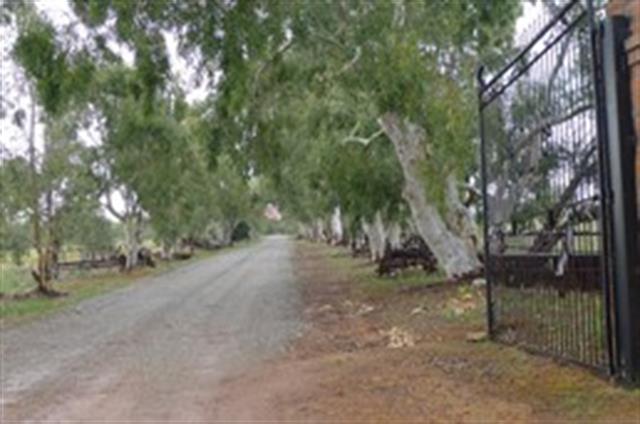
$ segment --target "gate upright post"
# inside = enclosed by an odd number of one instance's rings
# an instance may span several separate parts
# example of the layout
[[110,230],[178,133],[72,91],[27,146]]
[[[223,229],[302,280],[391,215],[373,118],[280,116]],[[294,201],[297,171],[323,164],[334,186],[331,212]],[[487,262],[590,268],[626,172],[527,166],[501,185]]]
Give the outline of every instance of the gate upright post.
[[490,220],[488,216],[487,178],[486,147],[484,117],[484,111],[483,94],[485,87],[483,75],[484,67],[478,67],[476,76],[478,87],[478,100],[480,131],[480,146],[481,166],[482,192],[484,223],[483,231],[484,243],[484,269],[486,297],[487,333],[490,339],[493,335],[494,325],[493,295],[492,297],[492,277],[490,267],[489,232],[489,226]]
[[603,28],[602,51],[602,70],[605,99],[606,132],[604,140],[607,144],[609,180],[612,193],[611,252],[612,256],[613,292],[618,368],[617,373],[625,382],[640,384],[640,282],[635,274],[636,261],[638,256],[637,235],[637,222],[635,176],[635,139],[632,119],[628,69],[625,52],[624,42],[628,35],[628,20],[620,16],[606,18]]

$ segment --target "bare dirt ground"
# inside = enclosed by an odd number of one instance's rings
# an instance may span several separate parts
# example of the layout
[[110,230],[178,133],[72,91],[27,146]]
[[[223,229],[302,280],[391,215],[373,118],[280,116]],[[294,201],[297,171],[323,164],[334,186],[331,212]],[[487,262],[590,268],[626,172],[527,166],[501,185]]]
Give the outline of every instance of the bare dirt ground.
[[300,331],[301,304],[291,265],[292,243],[285,238],[271,237],[256,245],[191,264],[159,276],[148,278],[124,289],[82,302],[71,308],[40,320],[4,329],[0,335],[1,344],[2,422],[23,421],[52,422],[144,422],[208,421],[216,414],[220,381],[279,354]]
[[219,419],[238,420],[307,421],[312,420],[386,422],[454,422],[591,421],[640,423],[640,392],[618,388],[581,368],[560,365],[549,359],[529,355],[516,349],[488,342],[472,343],[467,340],[467,333],[484,329],[482,290],[467,285],[411,290],[375,286],[370,276],[374,270],[365,261],[348,258],[347,251],[299,243],[296,255],[296,276],[303,289],[305,333],[285,356],[249,371],[238,377],[227,379],[217,400]]

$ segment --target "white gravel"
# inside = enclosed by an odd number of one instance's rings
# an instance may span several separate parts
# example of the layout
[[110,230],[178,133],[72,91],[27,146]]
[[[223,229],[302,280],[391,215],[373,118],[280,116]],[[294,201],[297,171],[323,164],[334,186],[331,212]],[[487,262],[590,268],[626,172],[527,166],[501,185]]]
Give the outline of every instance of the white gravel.
[[2,402],[4,419],[69,420],[138,420],[167,421],[204,419],[215,412],[216,389],[222,380],[254,366],[282,351],[301,328],[300,298],[293,276],[291,260],[292,245],[288,238],[273,236],[265,239],[256,245],[197,262],[156,277],[148,278],[124,289],[85,301],[72,308],[37,321],[2,332]]

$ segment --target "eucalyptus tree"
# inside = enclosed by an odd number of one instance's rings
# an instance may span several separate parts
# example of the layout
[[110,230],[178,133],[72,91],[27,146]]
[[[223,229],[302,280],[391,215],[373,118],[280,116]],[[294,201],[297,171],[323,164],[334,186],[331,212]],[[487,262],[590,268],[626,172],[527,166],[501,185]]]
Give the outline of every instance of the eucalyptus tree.
[[228,155],[221,155],[218,159],[218,163],[210,181],[215,201],[214,215],[216,218],[216,223],[218,240],[225,244],[230,244],[232,241],[232,235],[235,228],[241,221],[247,219],[251,212],[251,197],[246,178],[239,171]]
[[[473,225],[465,211],[459,210],[458,184],[473,165],[474,107],[473,70],[483,47],[499,47],[507,41],[515,14],[514,2],[449,2],[397,2],[381,4],[361,3],[343,12],[339,8],[327,9],[332,26],[306,27],[318,50],[317,57],[339,57],[332,79],[348,93],[358,97],[358,104],[375,110],[365,118],[371,127],[375,122],[392,143],[403,173],[405,199],[409,205],[416,228],[431,248],[447,274],[451,276],[473,271],[479,266],[473,242]],[[378,130],[372,129],[360,136],[367,138]],[[302,22],[316,20],[308,14]],[[449,217],[463,218],[455,221]]]
[[[309,228],[304,231],[316,238],[323,237],[321,233],[330,227],[327,222],[338,206],[347,224],[351,238],[363,229],[364,223],[385,221],[382,225],[364,227],[372,232],[369,237],[380,241],[371,245],[375,251],[372,256],[381,256],[385,243],[385,226],[403,217],[399,212],[404,202],[401,197],[402,175],[391,145],[380,137],[367,139],[357,136],[358,125],[350,125],[358,119],[355,113],[366,114],[351,104],[354,100],[336,87],[312,80],[318,70],[319,62],[302,53],[285,55],[280,62],[262,71],[265,85],[275,90],[262,89],[260,100],[253,108],[254,119],[258,128],[256,136],[245,147],[247,157],[254,161],[259,172],[272,180],[279,193],[279,204],[290,216],[294,216]],[[278,81],[281,73],[289,73],[288,85]],[[310,78],[311,82],[304,87],[298,79]]]
[[[238,90],[247,92],[251,102],[241,107],[257,110],[253,116],[264,128],[273,124],[268,116],[260,121],[259,109],[264,107],[264,99],[274,98],[280,103],[283,93],[298,95],[306,90],[313,90],[348,106],[340,120],[326,114],[326,121],[333,131],[333,137],[370,140],[378,137],[381,129],[392,143],[403,175],[404,198],[409,205],[416,228],[431,248],[447,274],[453,276],[475,271],[479,266],[474,243],[477,239],[477,227],[460,200],[459,185],[474,166],[475,93],[472,77],[480,58],[508,47],[518,7],[515,2],[361,2],[331,4],[322,2],[271,3],[264,5],[266,18],[283,16],[291,35],[275,45],[267,35],[237,37],[235,65],[224,72],[252,76],[240,84],[233,84],[237,77],[229,81],[228,92],[223,88],[221,107],[242,112],[237,105]],[[254,138],[266,147],[273,138],[265,139],[259,130]],[[251,62],[250,53],[261,49],[269,50]],[[295,68],[286,58],[303,56]],[[244,31],[252,33],[261,29],[245,26]],[[248,45],[256,39],[257,46]]]
[[[480,266],[474,246],[476,223],[460,200],[460,185],[474,170],[475,105],[474,70],[481,59],[490,59],[508,47],[520,4],[509,0],[487,2],[483,0],[433,2],[429,1],[265,1],[257,0],[180,2],[169,0],[134,4],[114,1],[73,3],[79,15],[92,25],[103,25],[108,16],[116,16],[118,37],[144,52],[144,41],[159,30],[172,31],[180,38],[181,53],[195,61],[194,65],[215,77],[216,107],[215,137],[227,143],[229,155],[255,172],[269,174],[278,181],[296,216],[307,220],[327,215],[339,201],[350,198],[330,183],[336,179],[328,178],[343,151],[335,145],[345,139],[375,140],[374,147],[385,138],[391,142],[401,174],[404,201],[408,204],[416,229],[429,245],[447,274],[452,276],[474,271]],[[313,115],[315,99],[340,111]],[[295,163],[285,157],[297,154],[292,145],[309,155]],[[325,148],[332,159],[320,165]]]
[[[19,150],[15,153],[28,163],[28,173],[20,183],[29,202],[25,210],[32,228],[32,243],[37,255],[37,266],[33,273],[40,292],[49,295],[58,295],[51,285],[51,279],[59,249],[62,243],[60,223],[65,213],[87,196],[90,189],[83,178],[84,150],[77,137],[75,122],[77,118],[78,108],[93,71],[92,64],[82,50],[73,51],[56,39],[56,31],[52,24],[45,19],[28,3],[15,2],[8,6],[3,4],[3,25],[8,25],[18,33],[11,53],[18,67],[12,86],[6,86],[11,82],[3,79],[5,90],[3,94],[3,115],[22,131],[27,151]],[[45,127],[41,149],[36,146],[37,126]],[[7,92],[17,96],[21,89],[27,101],[9,101]]]
[[[61,240],[63,212],[77,214],[82,210],[91,212],[96,220],[97,198],[104,198],[106,208],[126,225],[127,266],[135,265],[142,232],[142,223],[146,218],[142,203],[143,195],[148,208],[161,209],[160,199],[144,189],[158,189],[148,185],[158,180],[152,173],[158,170],[177,173],[175,166],[167,167],[174,157],[163,146],[173,146],[173,135],[179,132],[176,124],[154,108],[159,104],[162,110],[163,101],[157,95],[162,78],[162,66],[155,66],[162,60],[154,56],[153,39],[142,41],[135,68],[128,69],[97,40],[94,44],[74,45],[70,32],[49,22],[27,2],[13,9],[18,35],[13,52],[24,71],[28,93],[32,98],[30,114],[20,109],[16,111],[14,121],[25,130],[31,174],[28,180],[31,196],[30,212],[34,244],[39,258],[37,275],[41,292],[54,294],[49,282]],[[89,148],[79,141],[78,132],[80,128],[89,134],[97,132],[102,139]],[[38,152],[35,138],[38,119],[44,126],[44,147]],[[110,196],[114,190],[120,191],[125,211],[114,208]],[[81,196],[69,193],[81,186],[85,191]],[[71,203],[69,199],[84,201],[85,205]],[[158,143],[149,143],[149,137],[158,137]]]

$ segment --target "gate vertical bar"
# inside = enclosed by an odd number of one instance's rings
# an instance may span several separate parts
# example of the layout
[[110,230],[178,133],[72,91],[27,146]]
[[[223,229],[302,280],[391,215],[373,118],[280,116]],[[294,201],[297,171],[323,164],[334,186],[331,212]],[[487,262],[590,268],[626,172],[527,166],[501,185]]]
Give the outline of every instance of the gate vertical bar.
[[492,336],[494,325],[493,314],[492,285],[490,267],[489,242],[489,224],[488,211],[487,188],[487,177],[486,148],[485,133],[483,113],[484,108],[483,93],[485,86],[483,77],[484,67],[479,67],[477,72],[478,94],[480,133],[481,166],[482,189],[484,224],[483,232],[484,242],[484,266],[486,297],[487,325],[487,332],[490,338]]
[[631,104],[629,88],[629,78],[624,43],[628,35],[628,22],[626,18],[618,16],[606,19],[603,26],[602,66],[606,104],[606,138],[609,156],[609,170],[613,195],[612,214],[612,262],[614,297],[615,304],[617,353],[619,366],[618,374],[624,380],[631,383],[640,383],[640,302],[640,283],[635,276],[635,261],[637,257],[637,221],[634,161],[635,153],[634,131],[631,116]]

